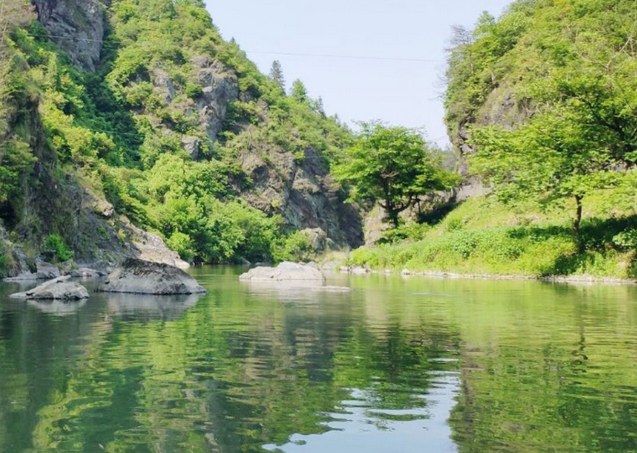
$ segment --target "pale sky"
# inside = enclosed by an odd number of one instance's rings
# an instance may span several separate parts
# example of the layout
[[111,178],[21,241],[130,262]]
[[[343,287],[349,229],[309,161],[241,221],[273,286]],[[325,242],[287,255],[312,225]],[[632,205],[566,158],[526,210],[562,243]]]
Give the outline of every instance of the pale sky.
[[[393,125],[426,128],[429,139],[444,145],[448,142],[443,121],[443,109],[440,97],[444,89],[441,79],[445,69],[445,51],[453,24],[472,26],[483,10],[498,16],[512,0],[325,0],[319,1],[291,0],[206,0],[209,12],[225,39],[234,38],[263,72],[268,73],[273,59],[281,61],[288,86],[298,77],[305,83],[312,97],[322,97],[327,114],[337,114],[345,122],[381,120]],[[334,56],[371,58],[338,58]],[[431,61],[398,61],[399,59]]]

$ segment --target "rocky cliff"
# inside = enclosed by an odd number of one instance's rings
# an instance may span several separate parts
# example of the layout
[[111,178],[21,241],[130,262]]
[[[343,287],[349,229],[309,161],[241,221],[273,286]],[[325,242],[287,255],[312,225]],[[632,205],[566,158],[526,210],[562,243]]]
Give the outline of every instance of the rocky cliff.
[[50,39],[54,42],[81,68],[88,71],[94,71],[99,64],[100,60],[105,30],[105,7],[111,1],[85,0],[33,0],[39,20],[49,32]]
[[[0,202],[0,218],[3,222],[4,249],[25,247],[32,262],[48,234],[61,234],[79,262],[115,262],[129,256],[142,256],[158,261],[178,262],[179,257],[165,246],[165,241],[192,259],[212,240],[216,244],[206,249],[207,260],[219,253],[219,260],[250,254],[249,248],[260,247],[252,256],[267,255],[279,233],[271,232],[254,239],[256,224],[278,229],[276,215],[283,219],[282,232],[307,231],[308,240],[320,248],[358,246],[362,241],[361,217],[329,174],[330,156],[350,138],[348,130],[316,110],[310,103],[293,101],[257,69],[236,45],[222,40],[200,2],[193,0],[175,4],[171,0],[143,1],[31,0],[44,34],[32,25],[15,28],[9,46],[16,58],[1,64],[12,65],[18,89],[4,103],[17,113],[10,120],[12,130],[20,131],[34,159],[33,168],[18,168],[20,188],[15,187],[16,198]],[[227,225],[217,207],[244,206],[248,220],[230,219]],[[17,254],[9,258],[10,273],[25,272]],[[198,219],[190,221],[178,213],[181,206]],[[18,37],[26,33],[36,37],[31,45]],[[8,143],[9,135],[0,138],[0,145]]]

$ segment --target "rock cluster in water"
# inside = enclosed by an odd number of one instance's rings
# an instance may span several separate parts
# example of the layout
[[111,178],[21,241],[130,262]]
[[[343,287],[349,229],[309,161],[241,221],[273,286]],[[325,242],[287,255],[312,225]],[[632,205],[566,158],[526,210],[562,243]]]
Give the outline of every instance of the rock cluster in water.
[[239,279],[243,281],[258,284],[276,283],[277,288],[285,290],[296,289],[300,287],[314,291],[320,291],[338,293],[350,292],[352,288],[333,286],[326,286],[326,277],[315,263],[305,264],[288,262],[284,262],[275,267],[257,267],[241,275]]

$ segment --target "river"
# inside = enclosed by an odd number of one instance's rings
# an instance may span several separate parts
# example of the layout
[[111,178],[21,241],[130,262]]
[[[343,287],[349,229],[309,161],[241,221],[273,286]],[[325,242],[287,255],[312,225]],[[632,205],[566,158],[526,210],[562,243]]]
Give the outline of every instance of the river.
[[209,294],[188,299],[96,294],[83,303],[39,303],[9,300],[8,295],[24,286],[0,283],[0,453],[97,452],[125,453],[222,452],[351,453],[637,451],[637,288],[632,286],[578,286],[532,282],[445,280],[381,275],[331,277],[331,284],[352,286],[352,293],[327,293],[270,286],[252,286],[238,281],[239,267],[206,267],[191,270]]

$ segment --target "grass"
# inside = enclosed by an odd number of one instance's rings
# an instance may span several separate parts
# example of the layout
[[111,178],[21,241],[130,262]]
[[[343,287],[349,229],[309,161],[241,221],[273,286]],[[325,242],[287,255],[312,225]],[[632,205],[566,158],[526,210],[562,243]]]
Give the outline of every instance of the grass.
[[618,211],[608,204],[608,197],[601,194],[588,200],[586,216],[582,226],[582,232],[586,245],[586,252],[579,254],[571,232],[571,220],[563,213],[571,210],[558,210],[544,213],[529,206],[515,210],[483,198],[472,199],[460,205],[437,224],[431,227],[420,240],[406,240],[398,243],[359,248],[348,257],[348,264],[380,269],[423,271],[435,271],[476,274],[548,276],[587,275],[596,277],[637,278],[636,250],[634,244],[626,244],[617,239],[621,233],[637,228],[637,214],[627,211]]

